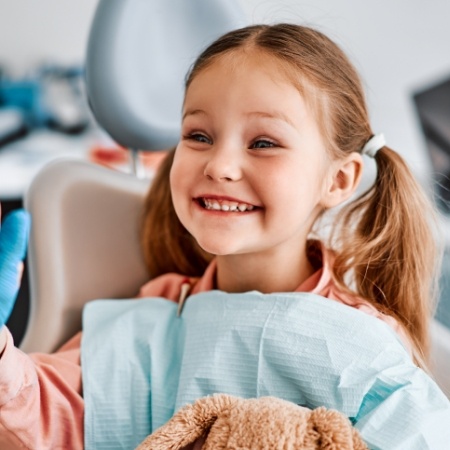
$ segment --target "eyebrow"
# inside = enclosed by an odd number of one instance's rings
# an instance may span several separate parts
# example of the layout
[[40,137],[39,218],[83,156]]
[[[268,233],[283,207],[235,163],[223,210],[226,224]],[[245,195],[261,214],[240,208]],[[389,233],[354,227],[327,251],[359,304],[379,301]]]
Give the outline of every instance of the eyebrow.
[[192,115],[196,115],[201,114],[206,115],[206,112],[203,110],[199,109],[195,109],[193,110],[187,110],[183,113],[182,117],[183,121],[187,116]]
[[280,120],[286,123],[295,128],[295,125],[291,119],[281,111],[265,112],[253,111],[255,112],[250,112],[245,115],[250,116],[256,116],[256,117],[272,119]]
[[[254,111],[246,114],[248,116],[254,116],[262,118],[274,119],[279,120],[285,122],[295,128],[295,126],[291,119],[281,111],[267,112]],[[201,109],[195,109],[193,110],[189,110],[185,111],[182,117],[183,121],[188,115],[206,115],[205,111]]]

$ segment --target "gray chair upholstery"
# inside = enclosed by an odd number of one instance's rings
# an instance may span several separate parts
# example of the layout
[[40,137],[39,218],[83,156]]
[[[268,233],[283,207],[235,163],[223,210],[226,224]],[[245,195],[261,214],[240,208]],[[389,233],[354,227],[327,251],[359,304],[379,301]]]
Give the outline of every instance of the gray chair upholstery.
[[31,299],[28,325],[20,348],[27,352],[36,351],[51,352],[81,329],[81,310],[86,301],[99,298],[128,298],[136,295],[140,286],[149,278],[144,264],[139,238],[139,225],[142,203],[149,186],[149,180],[144,180],[79,160],[61,159],[44,167],[34,179],[25,197],[25,207],[32,215],[32,225],[28,255]]
[[190,66],[203,48],[226,31],[246,25],[247,21],[237,0],[100,0],[94,18],[89,38],[86,62],[86,78],[88,98],[96,119],[109,134],[124,147],[139,150],[157,150],[166,149],[176,144],[179,136],[180,120],[185,76]]

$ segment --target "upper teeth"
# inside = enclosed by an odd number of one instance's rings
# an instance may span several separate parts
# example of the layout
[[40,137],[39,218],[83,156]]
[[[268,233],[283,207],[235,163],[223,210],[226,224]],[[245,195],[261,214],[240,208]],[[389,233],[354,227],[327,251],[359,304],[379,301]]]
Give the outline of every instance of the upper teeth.
[[223,200],[217,201],[219,200],[203,199],[204,204],[206,209],[221,211],[240,211],[238,212],[250,211],[254,209],[253,205],[242,203]]

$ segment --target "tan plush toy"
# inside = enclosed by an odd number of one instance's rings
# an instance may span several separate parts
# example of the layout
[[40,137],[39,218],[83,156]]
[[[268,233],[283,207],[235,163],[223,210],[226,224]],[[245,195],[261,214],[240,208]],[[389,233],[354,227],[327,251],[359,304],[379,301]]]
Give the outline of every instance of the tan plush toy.
[[340,413],[323,407],[311,410],[274,397],[263,397],[256,399],[244,399],[223,394],[218,394],[199,399],[192,405],[188,405],[179,410],[172,419],[146,438],[136,450],[177,450],[185,449],[220,450],[224,449],[233,450],[261,450],[265,449],[278,450],[311,450],[315,449],[332,450],[368,450],[357,431],[353,428],[349,420]]

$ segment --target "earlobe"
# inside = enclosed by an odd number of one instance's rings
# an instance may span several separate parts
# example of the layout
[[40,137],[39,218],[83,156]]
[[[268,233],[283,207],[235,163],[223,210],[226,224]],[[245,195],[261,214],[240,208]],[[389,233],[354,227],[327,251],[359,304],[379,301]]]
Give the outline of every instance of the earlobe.
[[322,204],[324,208],[328,209],[336,206],[347,200],[356,190],[360,182],[363,169],[363,161],[361,156],[359,153],[353,152],[342,160],[338,160],[333,164],[330,183],[324,196]]

